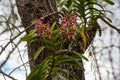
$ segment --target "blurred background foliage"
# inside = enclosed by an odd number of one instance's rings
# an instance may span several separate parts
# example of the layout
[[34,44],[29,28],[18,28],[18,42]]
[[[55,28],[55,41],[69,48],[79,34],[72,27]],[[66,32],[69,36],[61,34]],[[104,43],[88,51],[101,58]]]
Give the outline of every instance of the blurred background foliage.
[[[0,79],[9,79],[4,76],[10,77],[8,76],[11,75],[16,78],[19,77],[14,75],[20,72],[21,72],[21,75],[24,75],[24,80],[29,71],[29,65],[27,64],[28,60],[26,49],[25,47],[24,47],[26,43],[20,42],[22,37],[26,34],[24,32],[23,35],[18,36],[16,35],[22,34],[20,33],[24,30],[21,24],[21,23],[17,10],[16,4],[14,0],[0,0],[0,52],[3,52],[1,53],[0,54]],[[102,26],[102,35],[103,36],[99,37],[98,33],[97,33],[93,43],[90,47],[86,52],[85,57],[86,55],[89,59],[89,62],[85,62],[84,66],[86,71],[85,72],[86,80],[120,80],[120,34],[115,30],[109,27],[103,22],[100,19],[99,21]],[[100,3],[104,6],[106,10],[109,10],[114,13],[112,14],[106,14],[111,18],[112,22],[112,23],[115,27],[120,28],[120,1],[118,0],[114,0],[115,5],[114,6],[108,5],[100,0],[99,0],[99,4]],[[8,41],[11,41],[5,50],[3,48],[6,46]],[[16,36],[17,36],[12,42],[11,39]],[[5,74],[2,73],[4,72]]]

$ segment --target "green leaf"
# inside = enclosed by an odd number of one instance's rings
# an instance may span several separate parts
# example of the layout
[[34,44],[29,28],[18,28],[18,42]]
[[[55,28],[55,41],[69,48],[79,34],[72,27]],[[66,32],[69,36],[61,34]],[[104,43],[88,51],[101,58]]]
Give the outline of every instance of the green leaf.
[[[104,10],[103,6],[101,4],[94,2],[89,2],[85,5],[88,6],[89,6],[91,7],[88,7],[92,9],[93,8],[98,9],[94,7],[93,7],[93,5],[96,6],[100,7],[103,11]],[[92,5],[92,7],[90,6],[90,5]]]
[[58,40],[61,36],[60,34],[56,34],[58,35],[53,35],[55,36],[51,39],[54,41]]
[[51,27],[51,31],[53,31],[57,22],[54,22]]
[[53,45],[53,41],[52,40],[43,38],[44,39],[40,39],[40,41],[44,42],[44,43],[49,45]]
[[39,71],[37,75],[38,80],[46,80],[46,79],[48,76],[48,70],[50,69],[49,64],[49,60],[45,60],[47,61],[43,62],[39,68]]
[[105,18],[110,22],[112,23],[112,20],[106,16],[102,16]]
[[81,34],[84,45],[83,50],[85,52],[87,45],[87,38],[85,34],[85,27],[86,26],[82,25],[82,29]]
[[41,52],[45,47],[46,46],[41,46],[41,48],[40,46],[36,52],[35,51],[34,57],[34,61],[36,59]]
[[55,58],[56,62],[55,64],[56,66],[64,64],[62,65],[69,65],[74,67],[78,67],[83,70],[84,70],[83,65],[82,66],[81,62],[78,62],[82,59],[81,58],[77,58],[76,60],[76,57],[70,56],[60,56]]
[[33,39],[29,41],[28,41],[26,45],[24,46],[26,47],[30,45],[31,43],[38,42],[40,40],[38,39]]
[[66,78],[62,75],[63,74],[58,73],[54,73],[51,75],[57,77],[61,80],[70,80]]
[[61,29],[57,28],[59,29],[55,29],[53,32],[53,34],[59,34],[59,30]]
[[27,34],[29,35],[24,36],[22,39],[22,41],[28,41],[32,39],[38,35],[36,34],[34,29],[32,30]]
[[114,5],[115,3],[113,1],[107,0],[102,0],[105,2],[111,5]]
[[60,7],[61,6],[65,5],[68,1],[69,0],[64,0],[60,3]]
[[74,51],[70,51],[73,53],[78,56],[78,57],[83,59],[87,61],[89,60],[84,56],[78,52]]
[[26,80],[46,80],[46,78],[48,75],[47,71],[51,68],[49,67],[50,63],[51,58],[52,59],[50,55],[49,57],[48,57],[43,61],[42,62],[42,63],[35,67],[32,71],[28,76]]
[[53,72],[50,74],[54,76],[52,73],[61,72],[62,72],[73,77],[74,79],[75,80],[79,80],[78,76],[75,74],[75,72],[70,71],[66,69],[55,67],[53,68]]
[[72,2],[74,2],[72,0],[68,0],[65,5],[68,9],[70,6],[72,6]]
[[31,24],[36,24],[37,20],[33,20],[32,19]]
[[[50,65],[53,63],[49,62],[52,60],[52,56],[47,56],[49,57],[45,58],[44,62],[43,60],[42,63],[41,62],[40,67],[36,68],[39,70],[38,73],[37,75],[36,73],[38,80],[46,80],[46,78],[47,78],[49,74],[48,73],[51,68]],[[32,79],[35,80],[37,79]]]
[[54,45],[54,46],[58,46],[65,43],[67,41],[65,40],[58,40]]
[[73,51],[66,49],[62,49],[64,50],[59,50],[54,53],[57,55],[63,54],[69,52],[69,53],[73,53],[73,55],[75,55],[79,57],[80,59],[84,59],[84,60],[88,61],[88,59],[80,53],[75,51]]
[[59,57],[59,59],[57,56],[56,60],[57,62],[55,64],[56,66],[61,65],[63,64],[64,66],[64,64],[69,65],[76,67],[79,67],[78,63],[77,65],[76,62],[71,59],[71,58],[67,56],[61,57],[63,56]]

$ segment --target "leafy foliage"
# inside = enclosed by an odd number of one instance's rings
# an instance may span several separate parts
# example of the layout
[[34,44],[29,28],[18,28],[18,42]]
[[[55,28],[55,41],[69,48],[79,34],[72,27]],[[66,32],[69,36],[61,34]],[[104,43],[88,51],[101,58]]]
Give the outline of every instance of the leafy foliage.
[[[97,21],[99,18],[103,18],[107,20],[109,21],[107,22],[111,22],[111,18],[110,20],[107,16],[106,18],[106,12],[112,13],[106,10],[105,11],[103,7],[100,3],[99,4],[97,0],[65,0],[61,1],[63,0],[58,0],[59,4],[60,2],[59,6],[63,8],[61,9],[68,15],[72,13],[76,13],[79,17],[78,21],[79,20],[80,21],[79,26],[80,27],[82,27],[82,29],[81,33],[83,38],[84,46],[84,51],[86,48],[87,40],[86,33],[85,35],[86,30],[90,28],[94,28],[98,29],[100,37],[101,35],[101,27]],[[115,5],[114,4],[112,1],[108,0],[102,0],[105,2],[111,5]]]
[[[30,31],[28,35],[26,35],[23,39],[23,41],[29,41],[31,44],[31,42],[36,40],[36,38],[35,37],[39,36],[40,38],[38,40],[44,43],[45,45],[39,47],[34,56],[34,59],[38,59],[37,58],[44,49],[48,49],[49,50],[51,55],[44,59],[41,64],[38,65],[30,74],[27,78],[27,80],[46,80],[52,77],[56,77],[61,79],[64,80],[68,80],[65,76],[60,73],[62,73],[72,76],[74,80],[79,80],[78,76],[73,72],[69,71],[69,70],[58,67],[61,65],[69,65],[73,67],[77,67],[83,70],[85,70],[84,69],[79,61],[83,59],[88,61],[82,54],[75,50],[72,50],[69,46],[65,48],[63,48],[63,45],[66,43],[70,42],[70,44],[78,44],[81,42],[76,38],[82,37],[82,38],[84,45],[83,52],[85,52],[87,45],[88,39],[87,41],[86,31],[89,29],[94,29],[92,28],[98,29],[100,36],[101,34],[101,28],[98,22],[97,23],[97,19],[101,17],[107,19],[109,22],[110,20],[106,15],[105,13],[109,11],[104,10],[104,8],[96,1],[98,0],[58,0],[59,4],[59,6],[63,6],[62,9],[65,15],[64,14],[62,25],[61,27],[56,29],[55,27],[57,22],[53,23],[50,27],[50,23],[48,22],[45,24],[43,24],[42,19],[37,20],[39,21],[34,21],[36,27],[35,28],[35,29]],[[78,19],[79,22],[78,25],[74,25],[78,27],[79,28],[76,28],[74,33],[77,33],[75,34],[67,33],[67,31],[69,32],[73,30],[74,28],[73,23],[72,25],[71,20],[70,18],[72,14],[78,15],[77,19]],[[102,0],[112,5],[114,4],[112,1],[108,0]],[[72,34],[72,38],[71,36]],[[67,37],[64,37],[65,36]],[[66,56],[63,56],[64,55]]]
[[[55,24],[57,23],[53,23],[52,27],[51,25],[52,37],[50,39],[43,37],[47,35],[45,35],[40,38],[41,41],[47,45],[40,46],[38,50],[36,52],[34,56],[34,59],[36,59],[40,54],[45,48],[49,50],[50,50],[51,54],[51,56],[49,56],[40,64],[34,69],[28,77],[27,80],[34,80],[32,79],[39,80],[45,80],[50,77],[52,76],[60,78],[64,80],[66,80],[65,76],[61,75],[61,72],[66,74],[69,75],[73,76],[73,78],[77,80],[77,79],[76,75],[66,69],[59,68],[60,65],[65,65],[65,64],[69,65],[83,69],[82,65],[79,61],[82,59],[88,60],[86,59],[88,58],[85,58],[81,53],[68,49],[70,48],[66,49],[61,48],[62,44],[63,46],[65,42],[69,41],[69,39],[60,39],[61,35],[59,31],[61,30],[59,29],[55,29]],[[30,33],[23,38],[23,41],[29,41],[34,40],[36,35],[33,35],[33,33],[36,34],[35,32],[35,28],[34,30],[31,30]],[[75,40],[71,39],[72,42]],[[67,55],[68,56],[63,56],[63,55]]]

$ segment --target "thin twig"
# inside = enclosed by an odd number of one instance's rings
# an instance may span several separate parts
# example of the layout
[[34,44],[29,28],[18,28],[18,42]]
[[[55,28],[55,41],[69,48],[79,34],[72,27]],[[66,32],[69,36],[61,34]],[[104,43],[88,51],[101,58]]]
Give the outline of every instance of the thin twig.
[[[17,49],[21,60],[25,69],[26,73],[27,71],[27,69],[25,65],[24,64],[24,60],[22,58],[20,51],[18,47],[18,45],[16,45],[13,41],[13,43]],[[21,41],[21,40],[20,39],[20,41]]]
[[[11,52],[10,50],[10,52],[6,58],[5,61],[4,60],[0,66],[1,67],[6,63],[9,58],[11,54],[16,48],[15,46],[12,50]],[[19,45],[21,41],[20,39],[20,41],[15,45]]]
[[[13,80],[17,80],[15,78],[9,75],[2,71],[1,67],[0,69],[0,73],[4,75],[5,76],[6,76],[11,79]],[[4,76],[4,78],[5,78],[5,77]]]
[[9,74],[10,75],[16,70],[26,64],[29,63],[30,60],[25,63],[13,69]]
[[99,76],[99,80],[103,80],[102,79],[100,72],[100,68],[99,67],[97,58],[96,58],[94,46],[92,46],[92,49],[94,50],[92,50],[94,54],[93,53],[94,58],[97,71]]

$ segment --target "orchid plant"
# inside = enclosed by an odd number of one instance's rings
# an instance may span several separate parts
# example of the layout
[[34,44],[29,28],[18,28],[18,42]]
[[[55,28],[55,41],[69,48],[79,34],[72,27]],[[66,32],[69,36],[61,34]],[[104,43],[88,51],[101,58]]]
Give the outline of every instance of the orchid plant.
[[[35,68],[36,69],[31,72],[34,74],[30,74],[27,79],[29,80],[33,80],[34,76],[39,73],[39,80],[44,80],[52,76],[59,77],[64,79],[66,78],[59,73],[63,72],[67,74],[72,76],[76,79],[78,78],[73,75],[75,75],[74,72],[70,72],[69,70],[63,69],[59,67],[57,67],[61,65],[62,64],[72,64],[72,66],[75,66],[83,69],[80,62],[78,62],[82,59],[88,60],[87,59],[87,58],[82,55],[82,54],[77,51],[71,49],[70,47],[74,44],[78,44],[80,42],[77,38],[81,36],[79,30],[82,29],[78,27],[77,17],[79,17],[75,14],[73,14],[70,16],[64,15],[61,24],[62,25],[58,28],[56,28],[56,22],[54,22],[51,26],[49,21],[46,23],[44,23],[44,18],[42,18],[38,19],[35,23],[35,28],[29,32],[29,34],[24,37],[23,40],[24,41],[29,41],[29,44],[37,40],[38,40],[45,44],[39,48],[34,55],[34,59],[38,59],[37,58],[40,54],[45,48],[48,49],[51,53],[51,55],[46,58],[42,63]],[[65,44],[69,42],[70,44],[69,46],[65,48],[64,45]],[[36,70],[39,67],[40,70]],[[62,56],[64,55],[68,55],[69,56]],[[44,69],[43,72],[41,70]],[[42,75],[41,77],[40,75],[41,73]],[[34,79],[37,80],[37,79],[38,78]],[[62,77],[59,76],[61,75]],[[55,68],[55,72],[54,70]],[[69,55],[68,54],[69,52]],[[75,56],[72,56],[73,55]]]
[[[105,11],[103,7],[99,4],[98,5],[97,0],[56,0],[61,4],[58,6],[62,6],[65,8],[65,12],[63,18],[59,27],[56,27],[57,23],[56,25],[57,22],[52,23],[52,25],[50,21],[46,21],[48,22],[44,23],[44,17],[41,18],[35,21],[34,25],[35,25],[34,29],[30,31],[28,35],[27,35],[21,40],[30,42],[28,44],[28,45],[35,41],[40,41],[45,44],[41,45],[34,55],[34,59],[35,61],[40,54],[45,49],[49,50],[50,55],[41,62],[30,74],[27,78],[27,80],[47,80],[52,77],[56,77],[61,79],[64,80],[68,80],[65,76],[60,73],[63,73],[67,75],[72,76],[73,80],[81,80],[76,75],[75,73],[68,70],[68,69],[61,68],[58,66],[63,65],[68,65],[79,68],[83,70],[84,70],[83,66],[81,66],[80,60],[84,59],[84,60],[88,61],[88,59],[81,54],[84,53],[91,41],[88,41],[92,39],[93,39],[97,30],[98,30],[100,35],[101,35],[101,28],[97,21],[98,18],[102,19],[107,24],[112,21],[107,17],[106,17],[105,13],[109,11]],[[114,4],[112,1],[108,0],[103,0],[109,4],[113,5]],[[81,51],[82,49],[82,53],[74,48],[75,47],[80,48]],[[100,9],[95,8],[94,6],[98,6]],[[89,32],[91,34],[93,34],[93,36],[89,36]],[[78,24],[78,20],[80,21]],[[67,46],[64,45],[68,44],[67,45]],[[83,44],[80,43],[82,42]]]

